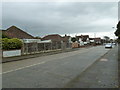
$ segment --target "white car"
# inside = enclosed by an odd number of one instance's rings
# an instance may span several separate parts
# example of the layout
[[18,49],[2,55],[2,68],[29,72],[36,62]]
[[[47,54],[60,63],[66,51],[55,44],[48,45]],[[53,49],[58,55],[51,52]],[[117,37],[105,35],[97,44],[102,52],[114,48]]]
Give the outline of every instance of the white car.
[[105,45],[105,48],[112,48],[112,44],[110,43],[109,43]]

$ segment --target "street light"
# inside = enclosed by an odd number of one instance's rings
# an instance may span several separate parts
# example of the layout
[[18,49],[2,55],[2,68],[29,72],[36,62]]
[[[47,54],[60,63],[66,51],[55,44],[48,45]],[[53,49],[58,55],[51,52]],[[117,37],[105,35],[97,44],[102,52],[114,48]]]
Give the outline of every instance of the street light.
[[[113,38],[115,42],[115,34],[113,37]],[[116,27],[112,27],[114,31],[115,28]]]

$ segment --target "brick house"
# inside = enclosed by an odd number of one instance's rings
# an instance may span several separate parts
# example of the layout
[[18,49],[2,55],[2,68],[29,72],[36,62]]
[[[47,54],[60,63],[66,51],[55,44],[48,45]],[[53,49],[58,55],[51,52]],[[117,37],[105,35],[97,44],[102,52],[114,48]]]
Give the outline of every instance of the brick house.
[[[61,47],[61,43],[63,45],[62,48],[66,48],[66,47],[69,47],[69,43],[70,43],[71,37],[66,35],[62,37],[62,36],[60,36],[59,34],[51,34],[51,35],[48,35],[44,37],[41,40],[51,40],[54,47],[57,44],[59,48]],[[63,43],[63,44],[62,43]]]
[[24,39],[34,39],[34,37],[26,32],[15,26],[10,26],[12,27],[7,28],[9,29],[3,30],[2,29],[2,33],[11,38],[15,38]]
[[50,34],[52,35],[47,35],[40,39],[43,40],[51,40],[53,42],[61,42],[62,41],[62,37],[58,34]]
[[63,42],[65,42],[72,43],[71,38],[71,36],[67,36],[65,33],[65,36],[62,37]]
[[65,47],[70,47],[68,48],[72,47],[72,45],[71,36],[67,36],[65,33],[65,37],[64,35],[62,38],[63,43],[67,46]]
[[48,35],[42,38],[41,40],[51,40],[53,42],[66,42],[71,43],[71,37],[66,35],[64,36],[63,37],[58,34],[50,34],[52,35]]
[[99,36],[98,38],[88,38],[90,39],[90,43],[93,43],[97,45],[102,43],[102,40]]
[[46,40],[51,40],[52,42],[52,46],[51,44],[53,50],[54,49],[60,49],[61,47],[62,37],[58,34],[50,34],[52,35],[47,35],[40,39],[43,41]]

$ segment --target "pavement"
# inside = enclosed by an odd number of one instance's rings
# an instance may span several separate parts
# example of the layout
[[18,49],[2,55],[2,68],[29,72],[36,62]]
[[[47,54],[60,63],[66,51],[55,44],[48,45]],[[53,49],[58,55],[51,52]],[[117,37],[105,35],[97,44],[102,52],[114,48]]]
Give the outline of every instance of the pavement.
[[[85,49],[69,52],[61,53],[53,55],[39,57],[26,59],[21,61],[17,61],[13,62],[3,63],[3,75],[2,73],[3,79],[3,88],[61,88],[69,86],[71,83],[74,88],[74,84],[72,83],[77,78],[81,75],[82,75],[84,71],[90,67],[97,61],[110,50],[109,49],[105,49],[104,46],[96,46],[98,47],[93,47]],[[113,65],[116,67],[118,66]],[[93,87],[94,89],[94,86],[90,86]],[[106,69],[105,71],[108,69],[104,68]],[[116,73],[115,75],[117,75]],[[75,87],[77,87],[76,85]],[[92,75],[91,76],[92,78]]]
[[118,75],[119,85],[120,87],[120,44],[118,44]]

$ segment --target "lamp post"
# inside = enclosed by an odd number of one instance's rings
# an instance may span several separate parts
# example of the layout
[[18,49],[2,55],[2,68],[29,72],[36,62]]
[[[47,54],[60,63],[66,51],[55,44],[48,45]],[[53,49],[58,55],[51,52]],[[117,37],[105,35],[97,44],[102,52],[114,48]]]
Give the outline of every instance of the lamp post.
[[[115,36],[114,34],[113,39],[115,42]],[[115,28],[116,27],[112,27],[113,31]]]

